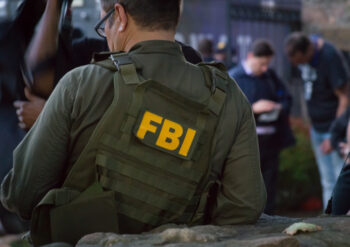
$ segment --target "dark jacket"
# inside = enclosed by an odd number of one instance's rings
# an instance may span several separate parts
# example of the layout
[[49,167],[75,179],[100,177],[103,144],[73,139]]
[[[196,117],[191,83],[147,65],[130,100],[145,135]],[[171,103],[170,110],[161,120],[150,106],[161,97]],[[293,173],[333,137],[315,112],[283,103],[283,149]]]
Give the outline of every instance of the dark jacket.
[[0,22],[0,135],[2,139],[0,143],[0,179],[2,179],[12,166],[12,152],[25,135],[25,132],[18,127],[18,122],[15,108],[13,106],[13,101],[26,98],[24,96],[24,84],[21,73],[20,66],[23,61],[25,49],[29,44],[37,22],[39,21],[41,15],[44,10],[45,6],[42,1],[30,0],[26,0],[21,3],[17,10],[13,20],[5,20]]
[[350,196],[349,198],[350,190],[350,164],[346,165],[348,166],[345,166],[340,175],[334,189],[332,198],[330,202],[329,206],[331,206],[326,213],[330,213],[333,215],[345,215],[350,209]]
[[[56,65],[55,72],[55,85],[62,78],[64,74],[73,69],[90,63],[94,53],[104,52],[109,50],[108,46],[107,41],[102,39],[90,38],[83,36],[76,38],[72,36],[68,36],[69,39],[63,40],[61,35],[57,54],[55,63]],[[189,46],[177,41],[181,45],[182,51],[187,61],[193,64],[197,64],[203,61],[200,54],[196,50]],[[80,30],[75,28],[73,30],[75,31]]]
[[350,118],[350,107],[348,107],[345,113],[338,118],[333,122],[330,130],[331,134],[331,144],[333,148],[339,152],[339,145],[341,142],[345,142],[346,138],[346,134],[347,128]]
[[[280,103],[283,107],[278,119],[274,122],[268,124],[268,125],[272,125],[277,128],[277,132],[274,136],[273,139],[266,150],[260,150],[263,152],[270,150],[274,152],[278,152],[283,149],[295,144],[295,139],[289,123],[289,115],[292,103],[292,98],[287,89],[272,69],[269,69],[266,73],[259,77],[248,75],[245,71],[242,64],[240,64],[229,72],[230,76],[234,78],[248,99],[251,104],[263,99],[269,100]],[[267,124],[259,121],[258,119],[260,114],[255,114],[256,126],[263,126]]]

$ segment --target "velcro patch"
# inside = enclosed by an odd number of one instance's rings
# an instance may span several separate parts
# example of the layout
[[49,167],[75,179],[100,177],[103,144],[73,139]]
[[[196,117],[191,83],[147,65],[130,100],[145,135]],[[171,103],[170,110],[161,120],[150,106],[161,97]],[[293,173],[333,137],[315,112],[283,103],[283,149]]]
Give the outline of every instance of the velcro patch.
[[134,133],[137,138],[143,143],[147,145],[180,158],[187,160],[191,160],[193,152],[196,148],[200,134],[200,131],[197,129],[175,121],[166,118],[157,114],[153,113],[149,111],[143,111],[140,115],[136,125],[134,129]]

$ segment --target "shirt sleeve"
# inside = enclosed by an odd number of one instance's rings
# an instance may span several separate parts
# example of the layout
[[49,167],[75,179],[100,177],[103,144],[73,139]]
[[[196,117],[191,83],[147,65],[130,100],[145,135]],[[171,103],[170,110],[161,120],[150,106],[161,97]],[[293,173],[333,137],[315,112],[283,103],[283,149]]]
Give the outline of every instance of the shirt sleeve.
[[217,202],[213,214],[213,223],[219,225],[226,225],[248,223],[254,223],[260,216],[265,207],[266,199],[266,194],[265,187],[261,172],[257,137],[256,134],[254,117],[248,102],[244,99],[241,107],[244,109],[242,119],[239,124],[237,134],[225,162],[222,180],[222,185],[217,196]]
[[329,81],[333,90],[335,90],[339,89],[345,85],[349,80],[349,72],[345,64],[345,62],[344,58],[340,52],[336,50],[334,50],[334,52],[330,54],[328,66],[329,76]]
[[68,149],[71,120],[71,112],[74,100],[72,93],[76,91],[73,87],[75,79],[73,73],[69,73],[60,82],[48,100],[43,110],[35,124],[18,147],[15,149],[14,154],[13,168],[5,178],[2,183],[1,190],[1,200],[4,206],[11,211],[19,214],[22,218],[29,219],[34,208],[48,191],[61,185],[63,181],[63,175],[66,170],[66,161],[68,154]]

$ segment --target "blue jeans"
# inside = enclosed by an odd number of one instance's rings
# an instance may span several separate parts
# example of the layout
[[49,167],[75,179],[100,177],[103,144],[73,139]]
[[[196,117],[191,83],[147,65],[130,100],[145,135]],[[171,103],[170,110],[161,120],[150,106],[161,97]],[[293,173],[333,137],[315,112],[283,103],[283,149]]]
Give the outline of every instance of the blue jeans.
[[311,140],[313,149],[317,163],[320,175],[321,182],[323,194],[323,207],[326,207],[329,199],[331,198],[334,187],[341,170],[344,162],[335,150],[329,154],[324,154],[321,149],[321,145],[323,141],[330,138],[330,133],[321,133],[312,128],[311,131]]

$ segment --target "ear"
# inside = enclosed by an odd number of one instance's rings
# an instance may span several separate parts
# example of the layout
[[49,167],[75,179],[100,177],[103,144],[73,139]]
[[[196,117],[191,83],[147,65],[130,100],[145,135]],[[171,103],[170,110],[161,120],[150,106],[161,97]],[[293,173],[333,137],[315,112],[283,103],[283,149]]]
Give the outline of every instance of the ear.
[[124,7],[120,4],[118,3],[114,5],[115,9],[116,20],[121,23],[120,24],[118,30],[118,32],[122,32],[125,31],[126,28],[128,23],[128,17]]

